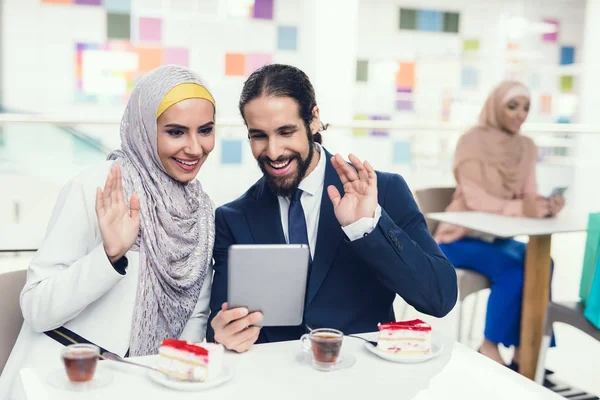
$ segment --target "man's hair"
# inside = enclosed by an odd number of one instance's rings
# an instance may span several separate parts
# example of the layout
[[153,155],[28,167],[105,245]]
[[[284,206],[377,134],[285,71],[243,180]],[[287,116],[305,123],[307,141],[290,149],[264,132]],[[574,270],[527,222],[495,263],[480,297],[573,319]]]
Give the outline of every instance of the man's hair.
[[[300,117],[303,121],[309,135],[311,134],[310,125],[313,119],[313,109],[317,105],[314,89],[307,75],[302,71],[294,66],[279,64],[270,64],[262,67],[251,74],[244,84],[240,98],[239,105],[240,112],[245,122],[244,112],[244,108],[247,103],[261,96],[288,97],[293,99],[298,104]],[[314,141],[320,144],[322,143],[322,136],[319,131],[313,135]],[[325,130],[327,126],[322,125],[320,131]]]

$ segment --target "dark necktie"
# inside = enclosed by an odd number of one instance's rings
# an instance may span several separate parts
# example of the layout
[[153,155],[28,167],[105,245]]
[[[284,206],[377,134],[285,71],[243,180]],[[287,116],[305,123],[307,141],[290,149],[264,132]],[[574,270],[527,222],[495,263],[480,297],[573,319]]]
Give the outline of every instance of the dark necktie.
[[288,215],[288,236],[290,244],[304,244],[309,245],[305,215],[300,201],[303,191],[300,189],[296,189],[292,195]]
[[[296,189],[292,195],[288,215],[288,236],[290,244],[305,244],[310,247],[308,239],[307,228],[305,216],[300,199],[303,192],[301,189]],[[308,294],[308,284],[310,281],[310,277],[312,266],[312,257],[309,251],[309,260],[307,280],[307,287],[306,294]],[[305,326],[304,317],[301,327]]]

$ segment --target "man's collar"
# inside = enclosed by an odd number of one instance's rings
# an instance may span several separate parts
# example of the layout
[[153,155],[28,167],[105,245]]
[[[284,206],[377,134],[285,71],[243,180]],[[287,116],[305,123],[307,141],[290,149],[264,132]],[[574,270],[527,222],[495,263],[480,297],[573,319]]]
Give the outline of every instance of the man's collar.
[[321,146],[317,143],[315,143],[315,150],[314,155],[319,157],[318,163],[313,171],[300,182],[299,187],[298,188],[311,195],[315,195],[318,192],[322,190],[322,186],[325,180],[326,162],[327,157],[325,152]]

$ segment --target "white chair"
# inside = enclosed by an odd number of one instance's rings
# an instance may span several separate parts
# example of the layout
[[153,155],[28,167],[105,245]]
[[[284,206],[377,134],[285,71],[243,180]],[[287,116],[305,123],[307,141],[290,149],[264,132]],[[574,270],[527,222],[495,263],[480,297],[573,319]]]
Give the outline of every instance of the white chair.
[[595,339],[600,341],[600,329],[596,328],[593,324],[584,317],[584,312],[585,306],[580,302],[560,303],[554,302],[550,302],[547,309],[546,320],[544,330],[544,334],[539,355],[535,379],[540,384],[544,383],[545,373],[545,367],[546,355],[551,339],[553,327],[553,323],[558,322],[564,323],[574,327]]
[[[457,333],[457,339],[460,343],[462,336],[463,299],[472,294],[475,294],[475,299],[472,310],[468,336],[468,340],[472,339],[473,328],[479,291],[489,288],[492,285],[487,277],[474,271],[463,269],[456,265],[459,294],[458,322]],[[450,203],[454,192],[456,188],[429,188],[429,189],[416,190],[415,194],[421,211],[424,214],[436,212],[443,212]],[[435,233],[439,222],[426,217],[426,222],[431,233]]]
[[26,269],[0,274],[0,374],[2,372],[18,336],[23,323],[23,317],[19,302],[19,297],[26,280]]

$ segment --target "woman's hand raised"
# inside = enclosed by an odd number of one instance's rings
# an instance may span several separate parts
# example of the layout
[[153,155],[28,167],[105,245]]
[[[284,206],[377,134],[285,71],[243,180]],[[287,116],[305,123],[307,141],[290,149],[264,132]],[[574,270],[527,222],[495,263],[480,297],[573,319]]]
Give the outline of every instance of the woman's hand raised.
[[114,263],[124,256],[135,242],[138,235],[140,224],[140,203],[138,195],[134,193],[131,197],[130,202],[130,211],[124,200],[121,171],[118,167],[113,166],[107,178],[104,189],[97,188],[96,199],[96,213],[105,251],[111,263]]

